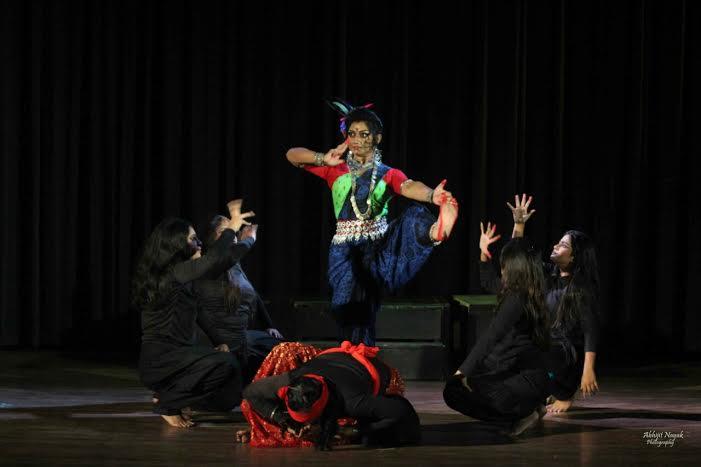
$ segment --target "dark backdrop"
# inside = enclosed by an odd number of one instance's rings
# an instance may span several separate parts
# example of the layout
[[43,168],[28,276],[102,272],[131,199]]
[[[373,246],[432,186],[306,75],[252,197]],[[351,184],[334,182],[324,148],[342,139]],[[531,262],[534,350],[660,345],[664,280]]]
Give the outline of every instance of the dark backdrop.
[[700,109],[699,3],[690,1],[505,1],[416,2],[394,1],[3,2],[0,12],[0,210],[0,346],[66,346],[93,337],[91,353],[138,342],[135,313],[128,306],[129,277],[138,248],[157,221],[168,214],[190,218],[198,228],[230,198],[241,195],[258,214],[260,241],[245,263],[250,276],[279,317],[291,297],[326,295],[326,251],[333,229],[330,197],[322,181],[291,167],[284,158],[286,148],[300,144],[322,151],[338,143],[337,118],[322,99],[339,95],[359,104],[372,101],[386,122],[385,161],[432,186],[444,178],[461,203],[461,217],[453,238],[438,249],[404,296],[435,296],[478,291],[478,221],[492,219],[507,237],[511,216],[504,203],[517,192],[533,193],[537,211],[527,230],[547,251],[566,229],[577,228],[592,234],[599,248],[606,320],[604,355],[659,355],[698,351],[701,346],[699,279],[699,137]]

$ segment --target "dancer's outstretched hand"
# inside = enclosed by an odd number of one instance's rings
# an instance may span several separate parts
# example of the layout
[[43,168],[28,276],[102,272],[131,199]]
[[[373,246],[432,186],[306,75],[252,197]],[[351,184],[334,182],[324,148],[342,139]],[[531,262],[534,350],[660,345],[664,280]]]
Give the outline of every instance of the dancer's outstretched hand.
[[230,220],[228,224],[228,228],[230,228],[237,232],[238,232],[243,225],[250,225],[250,222],[246,221],[246,219],[255,216],[255,212],[250,211],[243,213],[241,211],[243,200],[241,199],[237,199],[231,201],[227,203],[227,208],[229,211],[230,216]]
[[513,220],[515,224],[525,224],[531,216],[535,211],[534,209],[529,211],[528,209],[533,199],[533,196],[527,196],[524,192],[520,200],[518,195],[515,195],[515,206],[510,204],[509,202],[506,203],[511,211],[513,216]]
[[481,253],[491,260],[492,256],[489,250],[489,246],[493,243],[500,239],[501,235],[495,235],[496,231],[496,223],[492,226],[491,222],[488,222],[486,230],[484,227],[483,222],[480,222],[480,227],[481,233],[479,245]]
[[339,165],[343,163],[343,159],[342,158],[347,148],[347,144],[345,141],[338,146],[330,150],[324,155],[323,160],[325,165],[331,167]]
[[444,187],[447,182],[446,178],[439,183],[433,191],[432,196],[432,203],[439,206],[445,202],[450,202],[454,204],[454,199],[451,192],[447,191]]

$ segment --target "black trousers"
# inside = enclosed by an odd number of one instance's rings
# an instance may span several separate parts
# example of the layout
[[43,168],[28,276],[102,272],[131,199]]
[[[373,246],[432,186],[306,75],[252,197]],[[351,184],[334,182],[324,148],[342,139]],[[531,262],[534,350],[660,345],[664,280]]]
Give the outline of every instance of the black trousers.
[[408,400],[401,396],[397,395],[383,396],[385,403],[385,418],[369,423],[361,424],[361,431],[363,434],[363,444],[370,446],[378,446],[387,447],[419,444],[421,438],[421,431],[419,418],[414,408]]
[[548,355],[549,365],[549,370],[548,393],[559,400],[568,400],[572,398],[580,386],[583,369],[583,358],[584,354],[583,349],[579,349],[569,348],[554,342]]
[[189,407],[196,410],[217,411],[223,411],[230,410],[239,405],[242,399],[242,378],[240,365],[236,358],[229,353],[217,352],[195,361],[168,379],[149,387],[157,393],[158,401],[154,406],[154,412],[163,415],[179,415],[182,408]]
[[547,375],[544,369],[536,369],[515,372],[469,377],[467,380],[472,390],[468,390],[458,378],[451,378],[445,386],[443,396],[447,405],[453,409],[463,414],[479,420],[497,422],[512,422],[528,415],[544,402],[547,385]]

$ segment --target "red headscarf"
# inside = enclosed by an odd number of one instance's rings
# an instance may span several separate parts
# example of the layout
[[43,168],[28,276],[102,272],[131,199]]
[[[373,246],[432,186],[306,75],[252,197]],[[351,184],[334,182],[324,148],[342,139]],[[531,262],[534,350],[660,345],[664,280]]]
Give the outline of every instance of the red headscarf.
[[328,387],[323,377],[313,374],[306,374],[302,377],[313,379],[320,382],[322,386],[322,391],[321,395],[313,404],[311,408],[308,412],[298,412],[291,409],[289,405],[287,393],[289,389],[289,386],[284,386],[277,390],[277,396],[286,402],[285,404],[292,419],[301,423],[308,423],[320,417],[324,410],[328,401],[329,395]]

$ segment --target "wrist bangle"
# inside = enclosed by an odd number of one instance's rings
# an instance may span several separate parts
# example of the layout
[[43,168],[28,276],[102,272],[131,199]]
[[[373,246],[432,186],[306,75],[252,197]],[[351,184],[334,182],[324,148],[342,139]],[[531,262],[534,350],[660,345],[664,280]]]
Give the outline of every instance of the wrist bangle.
[[431,189],[427,197],[427,202],[429,203],[433,203],[433,199],[434,189]]
[[315,152],[314,155],[315,158],[314,163],[317,166],[323,166],[325,165],[324,160],[324,154],[320,152]]

